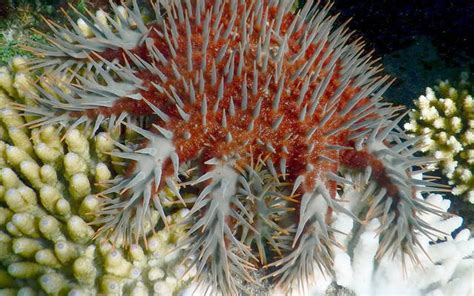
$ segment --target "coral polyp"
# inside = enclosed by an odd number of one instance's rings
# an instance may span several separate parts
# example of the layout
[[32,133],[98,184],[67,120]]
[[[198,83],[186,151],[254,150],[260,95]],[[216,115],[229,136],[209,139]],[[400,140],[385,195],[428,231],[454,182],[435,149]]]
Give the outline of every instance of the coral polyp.
[[474,177],[472,173],[474,169],[474,105],[471,93],[474,89],[470,82],[468,73],[463,73],[459,83],[452,86],[448,81],[442,81],[434,89],[426,88],[426,94],[415,100],[416,109],[410,111],[410,122],[405,124],[405,129],[410,133],[421,136],[426,144],[422,151],[440,160],[439,166],[454,187],[452,192],[456,195],[460,195],[470,202],[474,204]]
[[[287,289],[295,282],[303,287],[317,269],[330,275],[333,262],[334,231],[329,225],[334,212],[342,212],[358,220],[380,218],[381,224],[377,231],[381,238],[377,257],[401,252],[418,262],[415,250],[419,245],[415,232],[435,238],[438,233],[418,217],[422,213],[444,214],[415,196],[416,191],[444,190],[442,186],[412,177],[424,170],[424,164],[432,160],[413,156],[419,149],[419,139],[408,138],[397,125],[403,116],[398,114],[399,108],[383,102],[382,95],[391,83],[390,77],[381,75],[382,69],[345,25],[336,27],[336,17],[329,15],[330,6],[313,6],[311,1],[294,14],[291,10],[293,1],[243,1],[163,0],[152,4],[153,21],[145,22],[136,1],[131,8],[112,5],[110,15],[102,11],[86,16],[80,14],[77,23],[70,18],[70,30],[47,20],[54,34],[46,37],[50,44],[25,47],[38,56],[28,64],[30,71],[38,70],[39,84],[24,103],[15,106],[33,119],[27,123],[33,127],[59,124],[71,129],[81,126],[91,127],[92,133],[120,126],[135,134],[134,138],[116,143],[111,156],[128,167],[99,196],[101,201],[94,223],[101,225],[96,235],[126,247],[146,237],[154,208],[160,216],[157,229],[167,224],[163,200],[168,191],[176,195],[182,207],[189,207],[190,211],[186,219],[192,226],[180,246],[186,247],[197,268],[199,282],[225,295],[236,294],[243,289],[242,283],[257,281],[254,270],[259,270]],[[345,209],[337,198],[338,187],[353,183],[343,176],[347,171],[366,177],[364,209],[356,214]]]

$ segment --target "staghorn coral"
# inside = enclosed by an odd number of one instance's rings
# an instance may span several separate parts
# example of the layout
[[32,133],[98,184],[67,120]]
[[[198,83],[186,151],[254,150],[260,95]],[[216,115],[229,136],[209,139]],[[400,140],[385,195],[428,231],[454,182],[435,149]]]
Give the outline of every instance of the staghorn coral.
[[[28,119],[9,107],[13,100],[24,100],[24,92],[32,84],[27,84],[28,74],[24,71],[24,59],[17,58],[12,61],[12,72],[6,68],[1,68],[0,112],[0,295],[110,295],[149,295],[153,294],[172,295],[187,284],[193,273],[184,274],[189,266],[189,260],[183,260],[183,251],[176,247],[177,240],[187,229],[186,225],[148,233],[157,221],[158,213],[153,211],[153,219],[143,226],[147,235],[147,245],[134,244],[125,249],[118,248],[103,240],[92,240],[98,226],[90,224],[101,199],[93,194],[103,191],[120,167],[114,166],[110,154],[113,148],[113,140],[109,134],[102,132],[92,137],[89,129],[62,129],[51,126],[29,129],[24,126]],[[169,223],[177,224],[186,215],[186,209],[178,209],[166,218]]]
[[[420,218],[425,212],[445,216],[445,212],[416,197],[414,192],[446,190],[444,186],[412,177],[430,160],[415,156],[420,138],[409,139],[397,125],[403,116],[396,113],[400,110],[381,100],[390,83],[389,77],[380,75],[381,69],[345,26],[335,27],[336,17],[329,15],[330,5],[313,7],[310,1],[294,15],[291,1],[245,1],[161,0],[153,3],[151,21],[146,23],[136,1],[130,8],[111,4],[110,14],[100,10],[94,15],[85,16],[78,12],[78,22],[69,17],[70,29],[47,20],[53,34],[45,36],[49,45],[31,43],[25,47],[38,57],[27,63],[28,71],[35,72],[39,81],[25,93],[25,98],[9,105],[29,118],[27,126],[39,128],[52,125],[64,127],[66,136],[78,128],[90,130],[91,136],[104,131],[119,133],[126,127],[129,135],[112,142],[117,150],[110,152],[115,161],[127,165],[98,195],[98,204],[91,222],[98,226],[94,237],[111,241],[115,246],[127,248],[142,241],[146,246],[149,229],[159,230],[167,226],[166,196],[171,192],[178,203],[190,210],[182,223],[191,225],[178,244],[197,271],[196,282],[206,290],[227,295],[239,294],[251,283],[259,285],[266,280],[287,290],[311,284],[316,271],[332,276],[337,232],[330,224],[336,214],[346,214],[357,221],[380,219],[378,258],[394,254],[419,263],[420,233],[434,239],[443,235]],[[345,177],[345,171],[362,174],[370,183],[365,194],[371,196],[360,204],[366,210],[356,214],[346,209],[336,195],[342,186],[354,183]]]
[[447,81],[442,81],[434,89],[426,88],[426,94],[419,97],[415,102],[417,109],[413,109],[410,113],[411,121],[403,126],[412,134],[423,137],[424,146],[421,150],[440,160],[439,166],[454,186],[453,193],[457,195],[461,195],[467,200],[474,204],[474,102],[472,96],[474,89],[469,80],[468,73],[463,73],[460,82],[454,86]]

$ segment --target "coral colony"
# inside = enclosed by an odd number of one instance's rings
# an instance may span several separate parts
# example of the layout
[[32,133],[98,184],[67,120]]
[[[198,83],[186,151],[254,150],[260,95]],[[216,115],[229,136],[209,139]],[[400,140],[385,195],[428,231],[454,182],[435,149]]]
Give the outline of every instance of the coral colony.
[[453,86],[447,81],[440,82],[436,89],[426,88],[426,94],[419,97],[415,102],[416,108],[410,112],[410,122],[403,125],[408,132],[423,137],[425,146],[422,150],[440,160],[439,164],[445,175],[449,178],[450,184],[454,185],[453,194],[460,195],[470,202],[474,203],[474,103],[471,93],[472,88],[467,73],[463,73],[460,83]]
[[[91,240],[95,227],[87,224],[95,218],[91,215],[100,200],[90,193],[105,189],[106,182],[112,178],[114,170],[109,155],[114,145],[109,134],[102,132],[89,139],[84,131],[70,128],[62,141],[60,128],[51,126],[29,130],[24,127],[25,118],[9,107],[13,100],[22,100],[29,74],[21,57],[12,60],[12,69],[0,68],[0,85],[7,93],[0,91],[0,287],[0,295],[69,295],[79,296],[102,295],[122,295],[147,296],[152,288],[164,295],[170,295],[176,289],[181,289],[188,283],[193,273],[183,274],[189,264],[181,251],[165,256],[155,254],[166,254],[176,247],[176,238],[185,231],[185,227],[175,227],[171,230],[162,229],[148,237],[148,247],[145,249],[136,244],[123,251],[107,242]],[[179,221],[187,210],[180,209],[166,217],[171,224]],[[144,228],[149,229],[152,224],[147,224]]]
[[[88,142],[68,135],[87,128],[93,138],[105,133],[127,133],[129,137],[117,137],[109,154],[116,168],[125,165],[123,172],[103,183],[105,187],[93,197],[97,204],[90,209],[96,214],[89,220],[95,228],[94,240],[110,240],[114,247],[130,249],[140,243],[146,248],[157,248],[147,237],[152,232],[190,225],[178,241],[196,274],[194,282],[206,289],[226,295],[236,295],[250,283],[257,285],[266,281],[288,290],[295,286],[302,289],[313,280],[313,273],[332,274],[337,231],[330,225],[335,215],[348,215],[360,224],[378,218],[380,223],[374,231],[380,239],[376,259],[403,254],[410,261],[419,262],[420,235],[435,239],[440,233],[419,217],[423,214],[447,215],[445,211],[416,196],[416,192],[443,191],[445,187],[413,176],[426,171],[424,165],[433,159],[413,156],[420,148],[419,138],[408,138],[397,125],[404,115],[397,114],[400,109],[382,101],[382,95],[392,81],[379,73],[383,70],[345,26],[335,26],[336,17],[328,14],[330,6],[314,6],[310,0],[297,14],[291,11],[293,1],[193,0],[161,0],[152,4],[153,20],[146,23],[136,1],[130,8],[111,4],[111,14],[102,11],[86,16],[80,14],[77,23],[69,16],[70,27],[66,28],[47,20],[53,35],[44,35],[49,45],[33,44],[25,47],[37,56],[27,64],[27,72],[38,74],[38,81],[23,101],[11,105],[25,115],[27,126],[43,130],[53,126],[65,128],[64,140],[83,145]],[[343,186],[355,186],[360,183],[360,211],[353,212],[342,206],[351,200],[339,198]],[[174,224],[166,217],[179,207],[189,209],[182,223]],[[169,208],[168,196],[176,196],[174,207]],[[56,203],[47,210],[50,214],[60,210]],[[85,172],[77,182],[85,182],[89,176]],[[80,164],[73,154],[68,161]]]

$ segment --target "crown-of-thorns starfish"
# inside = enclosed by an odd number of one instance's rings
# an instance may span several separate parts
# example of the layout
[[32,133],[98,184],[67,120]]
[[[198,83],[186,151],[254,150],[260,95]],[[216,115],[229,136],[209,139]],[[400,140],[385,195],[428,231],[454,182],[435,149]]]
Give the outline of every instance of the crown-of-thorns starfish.
[[[419,147],[418,139],[408,139],[397,126],[402,117],[397,115],[399,109],[383,102],[381,96],[391,83],[389,77],[380,75],[381,69],[344,25],[335,27],[336,17],[328,15],[331,6],[313,7],[311,0],[297,13],[291,13],[292,1],[238,0],[161,0],[153,4],[154,20],[146,24],[136,2],[129,8],[111,4],[111,15],[99,10],[95,15],[82,16],[76,24],[69,16],[71,29],[64,28],[48,20],[53,36],[45,35],[50,45],[34,45],[29,49],[38,56],[30,64],[30,69],[43,69],[35,105],[18,106],[27,113],[39,116],[31,125],[64,124],[71,126],[90,125],[95,132],[121,123],[143,137],[137,144],[116,144],[121,151],[113,154],[130,162],[127,172],[101,195],[120,193],[118,197],[106,197],[95,221],[102,225],[99,233],[119,244],[129,244],[145,235],[143,226],[154,207],[166,224],[165,212],[160,201],[164,188],[168,188],[186,205],[192,205],[188,221],[194,223],[183,243],[195,258],[200,282],[226,294],[236,294],[242,288],[234,279],[234,274],[246,281],[255,281],[250,272],[263,266],[268,268],[267,277],[275,277],[283,287],[294,281],[305,282],[316,268],[330,274],[332,259],[332,229],[327,225],[333,211],[345,211],[337,197],[337,184],[351,183],[339,174],[346,170],[358,171],[367,178],[366,210],[358,219],[380,217],[380,255],[402,251],[416,261],[414,231],[432,235],[435,230],[418,218],[420,212],[439,212],[415,197],[415,191],[442,190],[441,186],[411,177],[423,169],[423,164],[430,160],[413,156]],[[199,193],[191,200],[180,197],[183,190]],[[191,176],[186,172],[189,167],[193,168]]]

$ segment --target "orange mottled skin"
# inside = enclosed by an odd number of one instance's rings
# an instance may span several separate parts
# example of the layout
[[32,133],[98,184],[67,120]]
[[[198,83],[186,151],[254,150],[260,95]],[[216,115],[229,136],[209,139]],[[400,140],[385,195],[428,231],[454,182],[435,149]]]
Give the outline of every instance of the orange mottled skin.
[[[207,60],[206,69],[203,73],[206,83],[202,94],[196,89],[196,104],[191,104],[185,91],[183,81],[194,80],[194,85],[198,85],[198,69],[202,62],[202,25],[194,25],[194,17],[189,17],[192,23],[193,71],[187,71],[186,46],[186,27],[177,23],[179,45],[176,51],[176,59],[172,56],[165,38],[152,29],[150,36],[154,41],[155,45],[168,60],[174,60],[182,76],[178,81],[174,75],[170,64],[155,63],[156,67],[169,78],[165,83],[147,71],[139,71],[135,74],[143,80],[149,91],[140,91],[144,98],[156,106],[172,119],[168,122],[157,120],[157,124],[173,132],[173,141],[181,162],[195,159],[201,152],[205,159],[220,158],[227,155],[238,154],[242,157],[240,164],[249,163],[248,150],[265,159],[269,158],[277,165],[282,157],[286,159],[287,167],[287,180],[294,181],[298,175],[305,175],[304,191],[310,191],[314,186],[317,179],[323,181],[334,195],[336,188],[336,183],[325,179],[325,172],[336,172],[340,165],[351,167],[350,157],[340,151],[325,149],[326,145],[354,146],[348,139],[349,131],[343,131],[331,136],[325,136],[326,133],[352,119],[350,111],[345,117],[338,114],[360,89],[347,86],[338,99],[334,115],[307,140],[306,135],[310,129],[320,124],[326,104],[340,84],[341,67],[339,62],[313,116],[307,115],[304,121],[300,121],[298,116],[303,107],[309,102],[313,89],[317,87],[328,73],[323,69],[320,74],[310,85],[301,105],[296,104],[304,80],[300,77],[290,82],[290,77],[305,61],[310,59],[319,45],[313,42],[307,49],[304,57],[291,64],[287,59],[301,49],[297,39],[302,36],[305,27],[292,34],[288,41],[289,49],[282,60],[282,72],[286,79],[278,110],[272,110],[272,103],[278,88],[278,81],[272,80],[267,88],[263,88],[268,78],[275,73],[274,69],[279,66],[269,59],[267,71],[262,71],[262,61],[256,61],[259,70],[257,95],[252,95],[253,81],[253,64],[256,59],[257,41],[262,28],[258,25],[254,26],[253,32],[248,34],[248,47],[241,76],[235,74],[232,82],[225,84],[223,99],[219,103],[218,112],[212,112],[216,102],[220,79],[230,55],[230,50],[216,67],[218,75],[216,84],[211,86],[211,70],[212,62],[226,41],[221,38],[213,42],[215,31],[211,30],[206,56]],[[105,115],[118,114],[126,110],[133,115],[152,115],[153,112],[145,102],[128,99],[122,99],[111,108],[101,108],[87,111],[88,115],[93,117],[100,113]],[[151,82],[158,84],[170,93],[172,86],[185,104],[184,111],[191,116],[187,123],[181,118],[174,104],[166,95],[159,92],[152,86]],[[247,131],[255,105],[260,98],[263,98],[260,115],[255,121],[253,130]],[[108,50],[100,55],[105,58],[116,57],[126,62],[125,54],[120,50]],[[243,80],[247,79],[248,95],[248,109],[241,110]],[[295,16],[288,13],[283,19],[280,31],[282,35],[291,24]],[[152,62],[144,45],[132,51],[143,59]],[[205,126],[201,113],[201,102],[205,95],[207,99],[208,109]],[[229,49],[240,46],[240,33],[229,41]],[[226,26],[231,18],[229,7],[226,7],[221,22]],[[263,146],[257,143],[257,139],[273,145],[276,153],[271,152]],[[278,129],[272,130],[272,123],[282,115],[285,116]],[[326,43],[311,69],[315,70],[325,52]],[[231,117],[228,110],[232,98],[235,105],[236,115]],[[277,12],[277,7],[269,8],[269,19],[273,19]],[[226,109],[227,127],[223,128],[220,123]],[[375,107],[373,113],[359,120],[377,117]],[[239,21],[235,21],[234,32],[240,32]],[[225,138],[229,131],[232,135],[232,140],[229,144]],[[234,60],[236,69],[240,60],[239,56],[235,55]],[[336,162],[320,159],[321,155],[336,160]],[[368,99],[362,99],[355,108],[366,103]],[[307,151],[310,143],[315,145],[311,153]],[[191,134],[191,138],[186,140],[183,136],[187,132]],[[306,170],[309,163],[314,167],[311,171]],[[239,8],[239,14],[245,10],[242,4]],[[277,45],[276,40],[271,40],[270,46]],[[163,170],[169,174],[173,171],[169,168]],[[288,150],[287,154],[282,149],[285,145]],[[330,56],[322,64],[328,63]],[[216,19],[212,16],[211,25]]]

